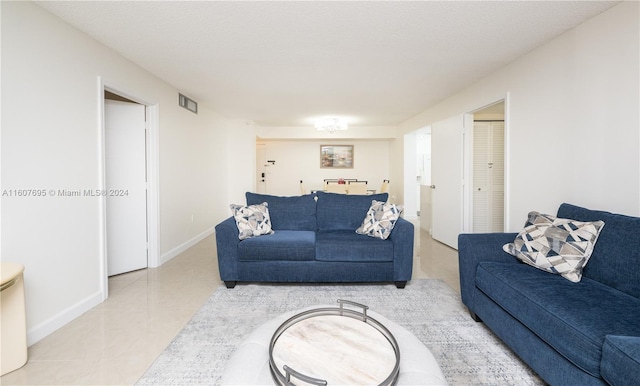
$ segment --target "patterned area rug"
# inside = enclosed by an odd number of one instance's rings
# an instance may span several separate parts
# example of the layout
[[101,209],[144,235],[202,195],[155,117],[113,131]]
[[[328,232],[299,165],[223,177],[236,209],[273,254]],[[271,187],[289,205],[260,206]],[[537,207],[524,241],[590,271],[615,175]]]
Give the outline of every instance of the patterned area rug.
[[136,385],[217,385],[236,346],[255,328],[284,312],[297,310],[312,305],[335,304],[337,299],[345,299],[367,305],[374,311],[385,316],[412,332],[431,350],[448,381],[452,385],[544,385],[542,381],[482,324],[473,321],[462,304],[459,295],[440,280],[423,279],[410,281],[404,289],[398,289],[393,285],[294,285],[240,284],[234,289],[218,288],[211,297],[141,378]]

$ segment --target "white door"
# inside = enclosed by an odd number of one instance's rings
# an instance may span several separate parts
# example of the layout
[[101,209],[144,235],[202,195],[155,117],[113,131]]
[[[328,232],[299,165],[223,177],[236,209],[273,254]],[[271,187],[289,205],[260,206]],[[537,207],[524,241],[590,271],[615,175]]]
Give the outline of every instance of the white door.
[[463,135],[464,115],[459,115],[433,124],[431,137],[432,157],[431,167],[432,167],[431,185],[432,189],[431,203],[432,209],[432,238],[456,249],[458,246],[457,239],[463,228]]
[[474,122],[473,143],[473,224],[472,228],[475,233],[504,232],[504,122],[490,121]]
[[491,186],[491,205],[490,209],[491,217],[491,223],[490,232],[504,232],[504,213],[505,209],[504,202],[504,176],[505,172],[504,159],[504,122],[494,122],[491,140],[492,163]]
[[145,106],[133,103],[105,100],[105,149],[106,171],[106,202],[107,237],[107,257],[108,275],[110,276],[147,267],[146,168],[146,155]]

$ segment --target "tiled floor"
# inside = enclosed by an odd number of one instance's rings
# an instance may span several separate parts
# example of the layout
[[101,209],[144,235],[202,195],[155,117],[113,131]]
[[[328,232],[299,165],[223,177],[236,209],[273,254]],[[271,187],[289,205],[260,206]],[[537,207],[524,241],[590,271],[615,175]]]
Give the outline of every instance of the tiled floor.
[[[132,385],[139,379],[162,351],[221,283],[218,275],[214,235],[158,268],[147,269],[109,278],[110,297],[106,301],[29,348],[29,361],[24,367],[0,378],[1,385]],[[459,292],[457,251],[434,241],[416,223],[416,239],[413,278],[440,278]]]
[[414,224],[416,231],[414,254],[413,278],[436,278],[442,280],[457,292],[460,293],[460,287],[458,261],[458,251],[431,238],[428,232],[420,228],[418,224]]

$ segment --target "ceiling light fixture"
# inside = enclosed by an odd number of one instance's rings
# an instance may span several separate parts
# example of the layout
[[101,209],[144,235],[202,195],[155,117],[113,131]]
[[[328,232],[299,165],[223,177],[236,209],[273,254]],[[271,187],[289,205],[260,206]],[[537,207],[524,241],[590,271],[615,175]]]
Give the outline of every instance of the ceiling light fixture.
[[339,131],[347,130],[348,126],[346,121],[344,119],[336,118],[326,118],[320,119],[315,122],[315,128],[319,131],[328,131],[329,133],[333,133]]

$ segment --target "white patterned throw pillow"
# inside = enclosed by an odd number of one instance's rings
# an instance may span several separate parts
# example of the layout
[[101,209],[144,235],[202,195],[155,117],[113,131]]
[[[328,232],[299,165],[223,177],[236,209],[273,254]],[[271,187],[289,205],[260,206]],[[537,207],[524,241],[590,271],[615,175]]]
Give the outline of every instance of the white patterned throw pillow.
[[271,227],[271,223],[268,208],[268,203],[266,202],[259,204],[246,206],[231,204],[230,206],[239,231],[239,239],[242,240],[257,236],[270,234],[274,233]]
[[604,221],[582,222],[569,219],[558,218],[554,216],[543,214],[533,211],[528,214],[528,218],[524,230],[519,233],[513,243],[504,244],[503,250],[524,262],[545,271],[558,274],[573,282],[580,282],[582,275],[582,270],[589,260],[600,232],[604,226]]
[[372,204],[367,213],[363,222],[360,227],[356,229],[356,233],[384,239],[388,238],[403,209],[403,207],[399,205],[391,204],[380,201],[372,200]]

